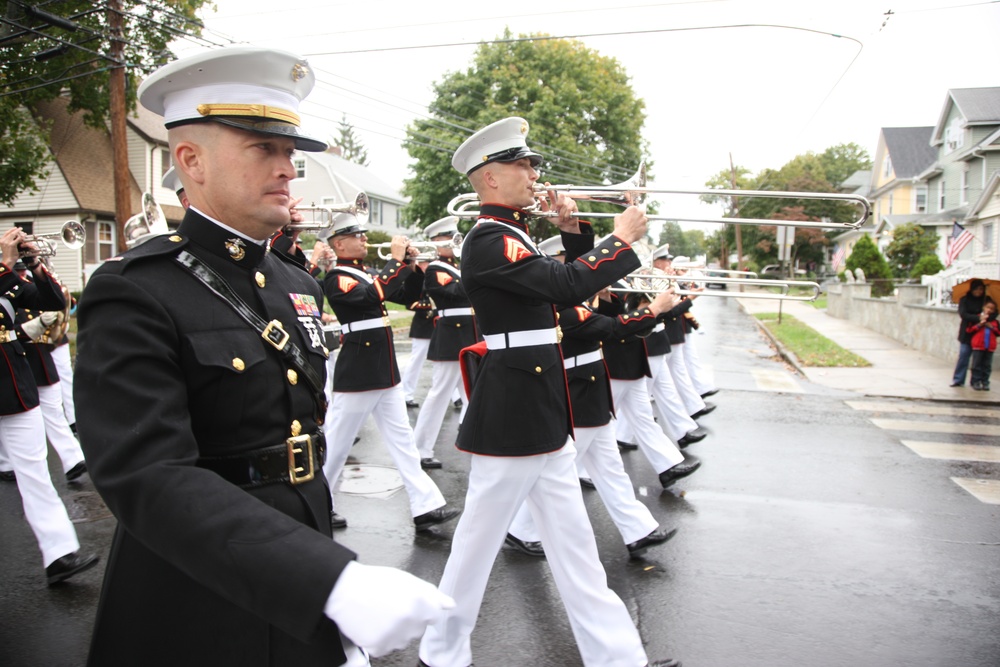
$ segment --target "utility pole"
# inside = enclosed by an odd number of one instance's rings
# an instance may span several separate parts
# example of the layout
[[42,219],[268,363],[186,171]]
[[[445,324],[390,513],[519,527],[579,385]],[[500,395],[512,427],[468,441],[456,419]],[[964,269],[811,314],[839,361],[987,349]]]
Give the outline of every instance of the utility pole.
[[113,152],[113,174],[118,252],[126,250],[124,227],[131,214],[126,126],[126,100],[125,96],[126,76],[126,66],[124,60],[124,44],[123,13],[121,0],[108,0],[108,21],[111,32],[111,58],[113,62],[111,71],[109,88],[111,136]]
[[[744,268],[743,261],[743,254],[741,228],[740,224],[735,223],[735,235],[737,250],[737,270],[742,272]],[[731,171],[731,189],[736,190],[736,174],[731,152],[730,151],[729,156]],[[734,213],[734,217],[739,217],[739,198],[735,195],[732,199],[732,209]],[[740,291],[743,291],[743,286],[740,284]]]

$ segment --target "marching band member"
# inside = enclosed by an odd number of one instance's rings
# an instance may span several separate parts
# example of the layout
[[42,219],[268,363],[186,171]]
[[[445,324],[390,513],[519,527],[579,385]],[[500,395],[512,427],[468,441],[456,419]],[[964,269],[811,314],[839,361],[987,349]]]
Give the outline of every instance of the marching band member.
[[350,550],[332,539],[329,489],[323,475],[326,347],[320,333],[321,287],[299,266],[267,248],[267,239],[288,223],[294,150],[320,151],[326,144],[299,133],[298,105],[316,82],[309,64],[290,53],[250,47],[220,48],[178,60],[154,72],[138,89],[139,103],[164,118],[172,157],[191,203],[177,232],[154,236],[96,270],[81,299],[76,394],[81,438],[93,483],[118,520],[87,663],[95,667],[231,664],[252,667],[367,666],[366,651],[378,656],[405,645],[451,601],[426,582],[400,570],[359,564]]
[[[702,363],[695,343],[697,338],[692,333],[699,329],[699,325],[693,313],[689,311],[685,316],[684,322],[685,328],[685,343],[682,347],[685,362],[693,387],[703,399],[718,393],[718,389],[711,380],[711,374],[708,368]],[[680,260],[685,258],[676,258],[671,262],[678,276],[692,276],[691,270],[687,268],[677,269],[681,264]],[[702,271],[696,271],[694,275],[703,276]]]
[[[429,240],[443,242],[437,247],[438,258],[429,264],[425,272],[424,291],[438,308],[427,357],[433,362],[432,383],[414,428],[414,434],[422,465],[426,469],[441,468],[441,462],[434,457],[434,448],[452,395],[463,388],[459,359],[460,350],[476,343],[479,338],[471,304],[462,285],[461,272],[457,265],[454,248],[447,244],[458,232],[457,217],[449,216],[428,225],[424,231]],[[464,416],[468,402],[463,402],[459,422]]]
[[[367,254],[365,228],[352,216],[340,214],[333,227],[330,243],[338,259],[327,273],[324,284],[325,294],[341,325],[342,339],[333,377],[332,426],[327,437],[329,456],[324,470],[331,488],[337,483],[355,438],[366,418],[372,415],[406,488],[416,530],[423,530],[455,518],[460,510],[448,508],[440,490],[421,467],[412,429],[408,420],[391,327],[384,300],[408,304],[419,296],[424,277],[406,262],[410,244],[404,236],[393,237],[390,258],[378,276],[373,276],[367,271],[363,261]],[[347,525],[339,514],[333,518]]]
[[[472,455],[465,509],[457,527],[439,589],[455,598],[457,606],[428,628],[419,647],[420,664],[435,667],[466,667],[472,663],[471,638],[492,566],[516,510],[526,501],[544,542],[555,581],[567,611],[585,665],[589,667],[641,666],[648,663],[642,642],[626,606],[608,586],[577,479],[566,375],[559,348],[555,303],[577,303],[641,264],[629,245],[646,233],[646,217],[637,207],[629,207],[615,219],[615,235],[567,266],[541,254],[527,234],[528,209],[535,204],[534,187],[541,156],[526,146],[527,121],[512,116],[473,133],[456,151],[451,162],[456,170],[467,175],[482,202],[479,219],[463,243],[463,284],[475,311],[487,348],[470,394],[467,415],[459,431],[457,448]],[[569,197],[549,195],[566,248],[592,247],[575,217],[576,205]],[[678,664],[672,660],[653,663],[655,667]]]
[[31,257],[25,262],[26,270],[33,278],[29,281],[19,276],[13,269],[26,238],[24,230],[13,226],[0,236],[2,259],[0,266],[0,352],[5,363],[0,363],[0,382],[3,386],[0,396],[0,440],[17,482],[26,518],[34,533],[41,552],[48,585],[56,584],[92,567],[98,562],[98,556],[81,554],[78,537],[64,505],[53,485],[47,462],[47,445],[37,386],[15,327],[15,311],[18,306],[48,310],[62,310],[65,306],[62,288],[37,257]]
[[[435,305],[423,290],[419,299],[406,306],[413,314],[408,335],[411,341],[411,348],[409,361],[406,368],[402,374],[402,382],[406,408],[419,408],[420,404],[416,400],[416,390],[422,367],[427,357],[431,336],[434,329],[434,321],[436,314]],[[427,262],[417,261],[418,267],[426,273]]]

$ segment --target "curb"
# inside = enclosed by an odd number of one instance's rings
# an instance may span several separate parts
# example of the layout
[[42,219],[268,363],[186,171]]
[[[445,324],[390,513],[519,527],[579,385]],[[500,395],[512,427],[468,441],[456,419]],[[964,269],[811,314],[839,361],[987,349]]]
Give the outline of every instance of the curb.
[[794,353],[783,345],[762,322],[749,312],[741,302],[737,301],[740,309],[754,321],[758,328],[769,340],[778,353],[780,357],[795,369],[798,374],[807,379],[808,377]]

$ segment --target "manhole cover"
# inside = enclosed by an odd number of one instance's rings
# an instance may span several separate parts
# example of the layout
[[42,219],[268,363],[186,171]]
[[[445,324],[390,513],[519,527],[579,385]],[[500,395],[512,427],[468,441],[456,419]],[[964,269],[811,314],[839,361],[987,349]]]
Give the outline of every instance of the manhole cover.
[[368,497],[387,498],[403,487],[402,480],[397,470],[393,467],[367,464],[347,465],[343,471],[339,492],[354,495],[359,495]]
[[96,521],[112,517],[112,514],[97,492],[80,492],[64,498],[68,514],[73,523],[79,523]]

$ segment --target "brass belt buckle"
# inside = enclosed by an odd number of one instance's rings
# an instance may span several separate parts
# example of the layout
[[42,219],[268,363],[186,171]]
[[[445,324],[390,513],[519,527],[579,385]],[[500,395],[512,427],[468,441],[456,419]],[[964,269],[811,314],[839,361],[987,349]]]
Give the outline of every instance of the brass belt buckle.
[[[288,464],[289,480],[292,485],[296,485],[310,481],[314,479],[315,475],[313,447],[310,442],[311,436],[307,434],[286,439],[286,444],[288,456]],[[308,467],[297,466],[297,455],[301,454],[307,452]]]
[[282,350],[291,336],[283,329],[281,322],[277,320],[272,320],[267,325],[262,333],[262,338],[268,342],[278,350]]

